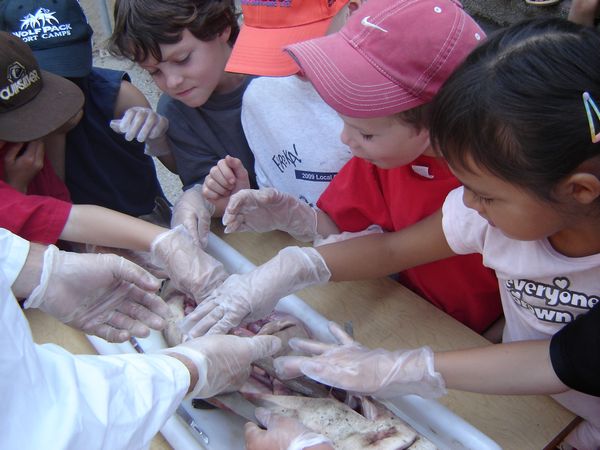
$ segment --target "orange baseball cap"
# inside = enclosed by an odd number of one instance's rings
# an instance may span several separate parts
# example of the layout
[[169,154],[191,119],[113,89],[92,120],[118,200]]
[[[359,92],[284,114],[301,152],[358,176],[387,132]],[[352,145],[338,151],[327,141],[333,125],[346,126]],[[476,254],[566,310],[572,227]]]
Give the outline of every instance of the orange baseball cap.
[[243,23],[226,67],[226,71],[238,73],[266,76],[288,76],[298,72],[298,67],[289,55],[284,52],[283,48],[288,45],[309,39],[324,36],[334,16],[347,4],[349,0],[241,0]]

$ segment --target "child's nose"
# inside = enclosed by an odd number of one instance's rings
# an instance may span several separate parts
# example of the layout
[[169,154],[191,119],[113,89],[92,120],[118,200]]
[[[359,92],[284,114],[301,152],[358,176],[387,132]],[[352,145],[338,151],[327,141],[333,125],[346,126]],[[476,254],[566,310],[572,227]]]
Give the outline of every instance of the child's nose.
[[465,206],[478,212],[481,212],[480,204],[476,199],[476,197],[474,193],[473,193],[469,190],[465,188],[464,187],[463,196],[463,202]]
[[350,144],[350,139],[349,134],[346,128],[346,126],[345,125],[342,129],[340,136],[340,139],[342,143],[348,146],[352,146]]
[[166,74],[166,81],[167,87],[171,89],[175,88],[180,85],[183,79],[183,77],[176,72],[170,72]]

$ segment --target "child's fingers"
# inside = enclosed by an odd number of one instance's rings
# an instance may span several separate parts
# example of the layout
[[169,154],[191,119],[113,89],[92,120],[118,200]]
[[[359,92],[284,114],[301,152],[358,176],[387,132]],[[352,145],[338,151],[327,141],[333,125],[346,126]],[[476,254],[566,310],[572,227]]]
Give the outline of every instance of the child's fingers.
[[[136,138],[139,142],[144,142],[148,137],[151,133],[154,128],[157,124],[158,120],[156,116],[152,114],[149,114],[144,117],[140,127],[139,133],[138,131]],[[142,114],[138,114],[139,117]]]
[[230,190],[235,186],[235,179],[232,180],[232,177],[234,177],[233,173],[221,159],[216,165],[212,167],[209,173],[210,176],[214,181],[225,189]]
[[128,129],[129,129],[131,125],[131,121],[132,121],[135,115],[135,110],[132,109],[134,108],[129,108],[131,109],[128,109],[120,120],[114,120],[111,122],[114,122],[116,126],[117,122],[118,122],[118,124],[120,132],[124,132]]
[[340,325],[335,322],[331,321],[328,325],[329,329],[339,344],[344,345],[354,344],[355,342],[353,338],[347,333],[344,330]]
[[137,110],[133,112],[129,127],[125,135],[125,139],[129,141],[136,139],[141,142],[145,141],[145,137],[143,132],[148,116],[144,111],[139,111]]
[[214,201],[220,199],[221,195],[214,191],[209,187],[210,182],[210,178],[208,175],[202,186],[202,194],[204,198],[210,201]]
[[234,175],[236,179],[243,178],[248,178],[248,173],[242,163],[240,159],[232,157],[228,155],[225,159],[225,161],[230,169]]
[[38,141],[33,141],[29,143],[28,142],[26,153],[30,153],[36,156],[37,157],[43,157],[45,153],[45,149],[44,142],[40,140],[36,140]]
[[34,167],[39,170],[43,167],[45,151],[44,143],[41,141],[35,141],[30,143],[29,144],[26,152],[31,158],[31,162]]
[[229,190],[225,189],[213,180],[210,175],[206,177],[202,187],[202,194],[204,198],[210,201],[215,201],[227,196],[229,196]]
[[203,186],[209,190],[214,192],[219,195],[229,195],[230,192],[233,186],[228,183],[221,174],[219,169],[215,165],[210,171],[208,176],[205,179]]
[[124,135],[125,139],[128,141],[132,141],[137,135],[145,120],[145,114],[138,114],[138,109],[134,107],[127,110],[121,119],[111,121],[110,125],[112,129]]
[[223,180],[231,190],[236,182],[236,172],[234,168],[238,163],[241,164],[241,162],[239,159],[226,156],[226,158],[219,160],[216,167],[219,169],[221,176]]
[[23,169],[29,168],[30,167],[38,170],[43,167],[44,154],[45,154],[43,141],[34,141],[24,144],[24,148],[20,145],[20,154],[14,159],[13,163]]
[[266,431],[261,429],[255,424],[251,422],[245,423],[244,432],[244,436],[246,444],[246,448],[251,450],[256,449],[263,449],[267,448],[265,440]]
[[9,143],[4,147],[7,149],[5,154],[4,157],[4,161],[7,163],[14,161],[19,153],[22,149],[25,144],[23,143]]

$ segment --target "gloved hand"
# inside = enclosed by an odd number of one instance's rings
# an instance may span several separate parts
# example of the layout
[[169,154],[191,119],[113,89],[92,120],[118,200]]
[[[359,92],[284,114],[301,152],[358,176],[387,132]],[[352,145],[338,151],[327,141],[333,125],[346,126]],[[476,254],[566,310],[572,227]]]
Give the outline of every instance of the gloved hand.
[[201,246],[201,248],[206,248],[210,228],[211,218],[216,207],[210,202],[205,199],[202,193],[202,185],[195,185],[183,193],[176,202],[174,207],[171,222],[171,227],[174,228],[179,225],[183,225],[190,235],[195,244]]
[[317,229],[317,217],[316,210],[303,201],[285,193],[280,192],[273,188],[265,188],[258,190],[241,190],[231,197],[222,218],[226,233],[242,231],[251,231],[264,232],[274,230],[281,230],[287,232],[299,241],[307,242],[312,241],[318,236]]
[[150,331],[148,327],[159,330],[165,327],[170,308],[154,293],[160,286],[160,281],[141,268],[121,257],[108,254],[80,254],[61,251],[51,244],[44,252],[43,265],[40,283],[31,293],[24,304],[25,308],[37,308],[51,315],[64,323],[89,334],[93,334],[111,342],[124,342],[132,336],[147,337]]
[[[330,440],[324,436],[314,432],[294,418],[276,414],[267,409],[258,407],[255,411],[255,415],[259,421],[267,430],[263,430],[253,423],[249,421],[245,426],[245,436],[246,450],[300,450],[320,444],[330,444]],[[334,449],[332,445],[326,447],[324,446],[319,448],[329,448]]]
[[192,298],[199,304],[218,286],[227,278],[228,274],[222,264],[193,243],[191,238],[184,227],[180,225],[157,236],[151,244],[151,262],[158,267],[164,268],[175,288]]
[[338,341],[338,345],[294,338],[289,341],[289,345],[295,350],[316,356],[308,357],[293,356],[277,358],[274,363],[278,376],[282,379],[293,378],[302,374],[324,384],[354,392],[386,399],[414,393],[425,398],[433,398],[445,395],[445,383],[441,375],[435,371],[433,352],[427,347],[411,350],[401,350],[393,352],[382,349],[371,350],[358,344],[337,325],[332,323],[329,328]]
[[313,247],[318,247],[360,237],[361,237],[373,234],[380,234],[384,232],[380,225],[373,224],[365,229],[357,232],[343,232],[336,234],[332,234],[326,237],[322,238],[320,236],[316,237],[313,243]]
[[192,337],[208,334],[224,333],[243,322],[249,322],[263,318],[271,312],[281,298],[309,286],[327,282],[331,274],[320,254],[314,248],[287,247],[279,252],[276,256],[264,264],[245,274],[233,274],[219,287],[212,292],[209,297],[192,312],[186,316],[181,325],[183,332]]
[[239,337],[231,335],[213,335],[186,341],[182,344],[161,351],[161,353],[171,354],[175,353],[190,359],[197,367],[199,379],[190,395],[193,397],[208,398],[223,392],[230,392],[238,389],[247,379],[251,372],[251,362],[271,355],[279,350],[281,346],[281,340],[274,336],[255,336],[251,338]]
[[146,142],[146,149],[145,153],[154,156],[161,156],[170,153],[170,149],[166,135],[169,125],[168,119],[157,113],[150,108],[136,106],[128,109],[121,119],[111,120],[110,125],[111,129],[117,133],[124,134],[127,141],[131,141],[135,139],[140,142]]

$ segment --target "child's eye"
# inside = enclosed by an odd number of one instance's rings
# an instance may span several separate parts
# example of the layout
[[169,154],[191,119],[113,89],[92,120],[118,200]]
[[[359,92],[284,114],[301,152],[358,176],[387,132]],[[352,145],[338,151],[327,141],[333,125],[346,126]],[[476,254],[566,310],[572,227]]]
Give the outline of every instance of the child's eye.
[[361,133],[362,138],[367,141],[370,141],[373,137],[373,135],[369,134],[365,134]]
[[188,55],[181,59],[177,61],[176,60],[177,64],[184,64],[188,62],[190,58],[190,54],[188,54]]
[[484,197],[477,195],[477,200],[482,203],[487,204],[491,203],[493,200],[492,198]]

